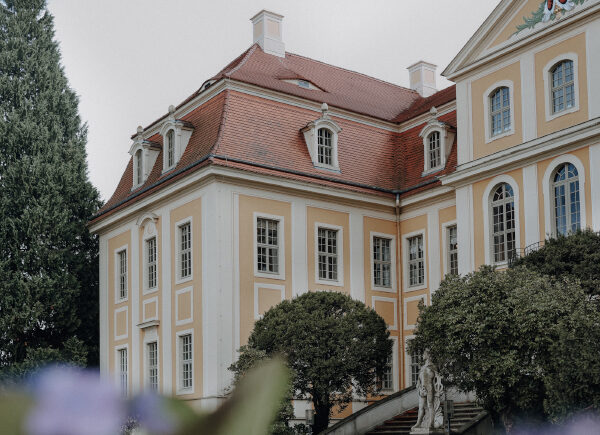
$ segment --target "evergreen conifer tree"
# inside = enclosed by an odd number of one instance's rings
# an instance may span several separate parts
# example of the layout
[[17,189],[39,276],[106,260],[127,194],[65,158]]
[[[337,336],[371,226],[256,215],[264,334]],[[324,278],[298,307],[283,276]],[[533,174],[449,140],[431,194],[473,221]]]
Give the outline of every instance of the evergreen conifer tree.
[[86,224],[100,206],[98,193],[88,180],[85,148],[87,131],[78,114],[78,98],[69,86],[61,64],[58,44],[54,40],[53,18],[47,10],[45,0],[0,0],[0,374],[15,373],[50,360],[69,360],[82,363],[96,364],[98,347],[98,303],[97,239],[89,233]]

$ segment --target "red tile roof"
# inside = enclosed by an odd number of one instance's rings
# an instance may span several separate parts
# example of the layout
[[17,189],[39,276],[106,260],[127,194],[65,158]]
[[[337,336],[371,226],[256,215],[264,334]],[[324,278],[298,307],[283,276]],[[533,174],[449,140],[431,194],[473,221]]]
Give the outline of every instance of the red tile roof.
[[[453,171],[456,166],[456,142],[452,147],[446,166],[442,171],[423,177],[423,142],[419,135],[425,123],[402,133],[397,133],[345,119],[332,117],[341,128],[338,141],[340,172],[315,168],[311,160],[301,129],[321,116],[314,111],[235,91],[225,90],[189,113],[182,120],[195,127],[185,151],[175,168],[162,174],[162,151],[158,156],[153,169],[143,185],[132,191],[132,158],[113,195],[92,222],[96,222],[194,171],[207,165],[226,166],[249,172],[286,178],[384,196],[392,198],[397,193],[407,196],[439,184],[437,176]],[[356,73],[288,53],[285,58],[264,54],[258,46],[254,45],[215,76],[215,79],[226,77],[359,113],[399,123],[429,111],[432,106],[439,106],[455,99],[455,87],[450,87],[428,98],[421,98],[413,91]],[[323,90],[308,90],[281,80],[282,77],[303,77]],[[456,129],[456,112],[438,118]],[[162,136],[156,134],[147,139],[162,145]],[[195,93],[187,101],[195,97]]]

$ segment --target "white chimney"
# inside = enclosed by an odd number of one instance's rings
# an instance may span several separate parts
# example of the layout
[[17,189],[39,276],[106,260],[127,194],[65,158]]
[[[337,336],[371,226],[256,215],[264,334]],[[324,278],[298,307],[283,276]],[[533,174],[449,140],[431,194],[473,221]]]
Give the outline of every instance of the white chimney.
[[408,69],[410,78],[410,88],[417,91],[422,97],[428,97],[437,92],[436,81],[436,72],[437,66],[433,64],[421,61],[407,68]]
[[262,10],[251,19],[253,26],[253,43],[258,43],[264,52],[281,57],[285,57],[285,46],[282,39],[282,24],[283,16],[266,10]]

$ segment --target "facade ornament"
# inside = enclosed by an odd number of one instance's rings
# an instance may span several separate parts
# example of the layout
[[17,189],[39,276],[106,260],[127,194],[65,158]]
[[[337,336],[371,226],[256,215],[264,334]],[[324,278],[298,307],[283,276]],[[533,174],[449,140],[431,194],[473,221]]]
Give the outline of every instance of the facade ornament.
[[444,393],[444,389],[441,378],[436,367],[431,361],[428,351],[425,351],[423,355],[424,363],[420,370],[416,388],[419,397],[418,418],[416,423],[411,429],[410,434],[431,434],[444,433],[444,418],[442,406],[442,397]]
[[436,107],[434,105],[430,110],[430,115],[435,118],[437,119],[438,111]]
[[327,104],[326,103],[322,103],[321,107],[322,117],[325,118],[329,118],[328,113],[329,109]]

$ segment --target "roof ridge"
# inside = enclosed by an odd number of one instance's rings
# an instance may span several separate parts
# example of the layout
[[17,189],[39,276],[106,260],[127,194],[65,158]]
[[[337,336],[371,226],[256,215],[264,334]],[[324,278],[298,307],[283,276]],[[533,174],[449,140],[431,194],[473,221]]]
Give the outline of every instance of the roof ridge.
[[325,62],[320,60],[314,59],[309,57],[286,51],[286,55],[287,54],[305,59],[335,68],[344,71],[364,77],[375,80],[384,84],[390,85],[414,93],[418,93],[417,91],[379,78],[375,77],[356,71],[352,70]]
[[227,114],[229,106],[229,102],[230,94],[228,90],[225,90],[224,93],[225,94],[223,104],[222,113],[216,140],[209,150],[208,155],[211,156],[216,153],[220,146],[227,117]]
[[[241,56],[242,58],[230,71],[221,73],[226,77],[230,78],[233,73],[234,73],[242,67],[253,53],[255,52],[258,45],[257,43],[253,43],[243,54],[239,56],[232,62],[228,66],[237,61]],[[226,68],[221,71],[224,71],[227,67]]]

